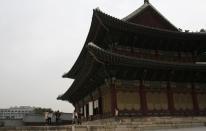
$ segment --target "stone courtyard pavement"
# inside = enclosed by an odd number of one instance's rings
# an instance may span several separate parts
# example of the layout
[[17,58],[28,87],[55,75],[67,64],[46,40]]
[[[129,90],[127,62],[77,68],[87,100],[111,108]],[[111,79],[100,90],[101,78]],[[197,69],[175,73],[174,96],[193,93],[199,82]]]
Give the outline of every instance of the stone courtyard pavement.
[[0,131],[206,131],[206,127],[205,126],[201,127],[195,127],[185,128],[167,129],[156,129],[152,128],[148,129],[136,128],[128,126],[119,126],[115,127],[111,126],[112,127],[108,126],[85,126],[83,125],[79,126],[75,125],[77,126],[42,126],[24,127],[14,127],[0,128]]
[[156,131],[206,131],[206,127],[196,127],[192,128],[185,128],[173,129],[169,129],[155,130]]

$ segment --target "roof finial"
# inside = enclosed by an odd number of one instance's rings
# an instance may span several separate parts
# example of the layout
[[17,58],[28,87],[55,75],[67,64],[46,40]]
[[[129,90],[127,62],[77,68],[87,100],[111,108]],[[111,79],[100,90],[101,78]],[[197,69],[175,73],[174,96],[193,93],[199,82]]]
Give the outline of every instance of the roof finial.
[[149,0],[144,0],[145,5],[147,3],[149,3]]
[[95,9],[99,11],[100,11],[100,7],[96,7]]

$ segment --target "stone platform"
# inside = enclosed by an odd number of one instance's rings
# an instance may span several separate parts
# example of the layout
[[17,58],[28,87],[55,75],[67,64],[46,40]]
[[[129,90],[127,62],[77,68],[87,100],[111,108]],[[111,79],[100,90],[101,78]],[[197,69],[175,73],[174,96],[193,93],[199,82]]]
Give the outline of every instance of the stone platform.
[[114,118],[99,120],[87,122],[84,122],[83,125],[78,125],[58,126],[34,126],[26,127],[28,126],[22,127],[14,127],[0,128],[0,131],[153,131],[159,131],[159,130],[163,131],[173,129],[172,131],[175,129],[181,129],[177,131],[179,131],[182,129],[187,129],[191,131],[196,130],[194,131],[199,131],[195,129],[197,129],[206,130],[206,117],[155,117],[150,117],[146,118],[121,118],[116,119]]
[[112,118],[89,121],[86,121],[81,124],[86,125],[146,125],[144,126],[151,125],[173,125],[184,124],[182,125],[198,124],[198,123],[203,125],[206,124],[206,117],[120,117],[116,118]]

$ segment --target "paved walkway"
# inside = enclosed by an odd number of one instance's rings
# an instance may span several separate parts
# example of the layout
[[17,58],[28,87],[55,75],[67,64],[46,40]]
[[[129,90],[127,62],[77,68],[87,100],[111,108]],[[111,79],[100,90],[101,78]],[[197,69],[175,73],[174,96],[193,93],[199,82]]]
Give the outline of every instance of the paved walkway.
[[169,129],[155,130],[158,131],[206,131],[206,127],[196,127],[192,128],[187,128],[173,129]]

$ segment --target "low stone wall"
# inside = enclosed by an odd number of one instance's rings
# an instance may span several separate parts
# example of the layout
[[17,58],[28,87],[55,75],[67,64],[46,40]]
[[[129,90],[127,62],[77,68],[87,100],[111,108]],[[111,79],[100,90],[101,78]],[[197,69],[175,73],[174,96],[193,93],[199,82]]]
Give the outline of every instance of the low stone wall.
[[22,120],[0,120],[0,127],[1,125],[6,127],[10,127],[23,126],[23,124],[24,124]]

